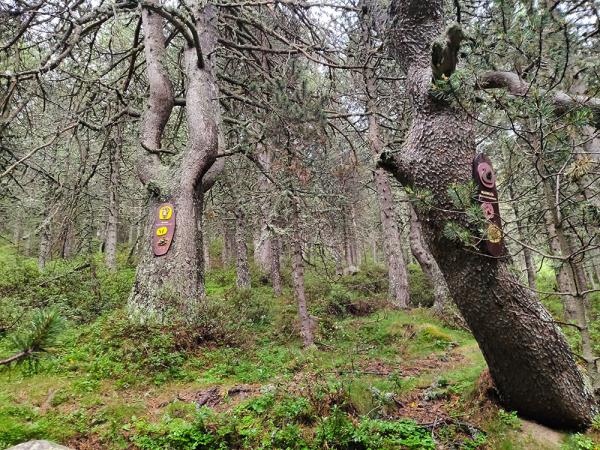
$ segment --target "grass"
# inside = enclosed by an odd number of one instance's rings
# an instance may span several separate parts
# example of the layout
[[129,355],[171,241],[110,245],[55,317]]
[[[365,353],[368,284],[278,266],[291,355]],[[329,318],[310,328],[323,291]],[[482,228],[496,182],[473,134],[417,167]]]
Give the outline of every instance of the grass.
[[[125,267],[113,276],[102,268],[98,255],[88,259],[95,271],[73,271],[83,260],[54,263],[48,271],[38,272],[35,262],[2,248],[0,252],[0,305],[11,317],[24,313],[26,306],[41,300],[60,307],[69,324],[56,351],[42,358],[36,367],[20,366],[0,371],[0,450],[28,439],[48,439],[75,447],[111,449],[275,448],[304,449],[329,448],[433,448],[431,429],[418,425],[434,420],[429,412],[439,407],[445,416],[476,426],[485,434],[470,434],[449,422],[435,429],[435,440],[465,448],[536,448],[537,443],[526,437],[518,427],[519,419],[488,402],[483,413],[476,397],[476,382],[486,364],[471,334],[445,326],[424,307],[400,312],[385,307],[385,271],[369,266],[359,277],[345,277],[332,283],[309,271],[306,282],[312,313],[320,317],[316,347],[304,351],[299,340],[295,305],[288,288],[282,298],[276,298],[255,273],[252,291],[237,292],[234,270],[217,268],[207,273],[208,310],[201,341],[190,341],[190,333],[198,335],[198,329],[132,326],[122,309],[133,278],[133,268]],[[373,309],[366,315],[351,315],[347,302],[370,301]],[[565,443],[570,449],[583,448],[595,432],[569,438]],[[101,312],[91,306],[89,288],[99,286],[103,300]],[[194,402],[215,388],[212,401],[202,406]],[[4,356],[11,352],[3,339],[0,343]]]

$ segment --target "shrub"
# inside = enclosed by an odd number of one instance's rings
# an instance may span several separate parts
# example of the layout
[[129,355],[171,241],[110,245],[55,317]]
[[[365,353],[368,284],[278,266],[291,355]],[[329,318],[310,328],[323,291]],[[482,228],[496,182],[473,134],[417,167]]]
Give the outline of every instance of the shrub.
[[271,312],[271,299],[265,296],[260,296],[260,291],[247,289],[234,289],[227,292],[224,300],[230,304],[238,319],[243,321],[251,325],[262,325],[270,323],[272,319]]
[[324,419],[317,429],[315,443],[322,448],[378,450],[390,450],[399,448],[421,450],[435,449],[435,443],[429,431],[411,420],[388,421],[364,418],[357,426],[340,409],[334,408],[330,416]]
[[285,398],[279,401],[275,407],[273,413],[274,418],[276,423],[281,425],[291,422],[309,424],[313,422],[315,418],[312,407],[308,399],[301,397],[296,398]]
[[412,306],[419,307],[429,307],[433,306],[434,302],[433,286],[425,274],[419,266],[415,264],[410,264],[408,267],[410,301]]
[[317,445],[321,448],[349,449],[354,442],[354,426],[348,417],[346,413],[341,410],[337,405],[334,405],[329,416],[325,417],[317,427],[315,439]]
[[303,437],[301,428],[295,424],[287,424],[273,433],[272,444],[273,448],[291,450],[308,450],[310,447]]
[[343,276],[339,281],[346,289],[367,296],[386,294],[388,287],[388,278],[387,269],[383,266],[371,264],[365,264],[361,266],[360,271],[352,275]]

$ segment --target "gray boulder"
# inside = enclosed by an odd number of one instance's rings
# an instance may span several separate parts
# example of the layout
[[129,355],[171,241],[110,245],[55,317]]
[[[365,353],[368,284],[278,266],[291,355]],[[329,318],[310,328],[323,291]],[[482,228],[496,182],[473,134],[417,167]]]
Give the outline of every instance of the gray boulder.
[[6,450],[73,450],[69,448],[58,444],[43,440],[34,440],[19,444]]

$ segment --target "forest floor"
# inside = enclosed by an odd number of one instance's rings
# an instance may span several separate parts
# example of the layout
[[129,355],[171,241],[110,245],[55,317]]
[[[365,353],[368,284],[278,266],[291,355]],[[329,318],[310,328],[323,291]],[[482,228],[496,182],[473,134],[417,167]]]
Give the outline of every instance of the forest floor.
[[[240,292],[233,288],[234,271],[219,269],[209,272],[206,317],[198,323],[173,327],[133,326],[127,320],[122,306],[133,276],[133,267],[111,275],[93,261],[90,269],[78,270],[82,262],[61,263],[41,274],[32,266],[33,262],[5,251],[0,256],[0,267],[10,267],[11,275],[0,279],[0,312],[11,315],[17,298],[29,304],[56,304],[68,320],[60,346],[34,364],[19,365],[0,372],[0,449],[30,439],[49,439],[77,449],[200,449],[204,448],[359,449],[399,448],[418,449],[595,449],[600,436],[593,430],[584,435],[559,432],[522,419],[500,408],[489,396],[489,376],[477,344],[468,332],[447,326],[422,307],[407,312],[392,310],[386,305],[384,272],[372,265],[356,275],[333,280],[307,275],[307,288],[312,313],[320,319],[316,347],[304,350],[298,337],[294,302],[289,291],[277,299],[256,275],[253,290]],[[428,301],[422,276],[411,268],[413,298]],[[10,355],[8,339],[3,340],[0,357]]]

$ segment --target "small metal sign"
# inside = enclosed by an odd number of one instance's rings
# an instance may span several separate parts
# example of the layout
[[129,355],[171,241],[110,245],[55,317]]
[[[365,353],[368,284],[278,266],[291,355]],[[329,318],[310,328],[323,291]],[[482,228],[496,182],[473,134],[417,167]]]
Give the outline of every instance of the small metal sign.
[[473,161],[473,177],[478,188],[477,199],[481,206],[485,218],[487,222],[485,245],[487,252],[491,255],[497,257],[502,255],[504,251],[502,225],[500,215],[496,185],[496,176],[491,163],[491,160],[481,153],[476,156]]
[[155,256],[162,256],[167,253],[171,245],[174,235],[176,222],[175,221],[176,214],[175,213],[174,206],[170,203],[165,203],[160,205],[156,210],[154,224],[152,228],[152,247]]

